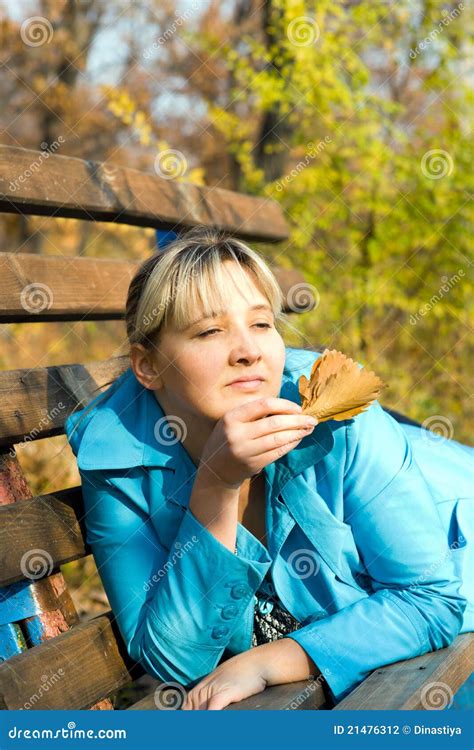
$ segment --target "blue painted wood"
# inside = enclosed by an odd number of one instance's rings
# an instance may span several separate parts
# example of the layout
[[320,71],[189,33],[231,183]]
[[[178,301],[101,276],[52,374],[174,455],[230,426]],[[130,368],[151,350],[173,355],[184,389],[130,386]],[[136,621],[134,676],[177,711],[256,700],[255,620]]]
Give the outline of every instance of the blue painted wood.
[[35,594],[35,590],[32,581],[27,580],[14,583],[0,589],[0,626],[8,624],[13,622],[17,622],[40,613],[42,610]]
[[23,634],[20,627],[17,623],[10,623],[8,624],[0,625],[0,663],[15,655],[27,650],[27,645]]
[[41,644],[45,639],[45,624],[38,615],[22,623],[22,626],[27,637],[30,647]]
[[158,248],[159,252],[163,250],[169,243],[175,239],[178,235],[177,233],[171,230],[166,230],[156,229],[156,241]]

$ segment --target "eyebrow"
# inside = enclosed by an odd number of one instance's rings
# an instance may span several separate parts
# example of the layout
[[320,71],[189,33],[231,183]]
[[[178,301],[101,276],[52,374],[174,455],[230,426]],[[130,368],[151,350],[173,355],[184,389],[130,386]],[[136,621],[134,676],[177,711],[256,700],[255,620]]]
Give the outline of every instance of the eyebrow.
[[[197,324],[205,320],[206,320],[226,315],[225,312],[217,315],[205,316],[201,318],[197,319],[190,323],[186,330],[188,330]],[[249,306],[248,311],[260,310],[258,309],[267,310],[273,313],[273,311],[270,305],[265,303],[261,303],[250,307]]]

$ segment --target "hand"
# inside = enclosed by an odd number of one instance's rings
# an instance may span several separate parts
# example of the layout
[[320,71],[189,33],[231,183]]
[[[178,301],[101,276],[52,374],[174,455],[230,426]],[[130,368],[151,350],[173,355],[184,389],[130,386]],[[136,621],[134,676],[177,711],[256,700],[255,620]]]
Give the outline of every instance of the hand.
[[250,696],[263,691],[266,686],[266,681],[259,663],[254,659],[251,650],[231,657],[221,664],[204,678],[188,692],[186,700],[180,710],[221,710],[231,703],[238,702]]
[[201,465],[206,467],[227,487],[234,489],[240,487],[243,482],[291,450],[304,437],[314,429],[315,423],[311,424],[308,415],[303,415],[300,405],[286,399],[268,397],[247,402],[230,410],[218,421],[205,445],[201,458]]

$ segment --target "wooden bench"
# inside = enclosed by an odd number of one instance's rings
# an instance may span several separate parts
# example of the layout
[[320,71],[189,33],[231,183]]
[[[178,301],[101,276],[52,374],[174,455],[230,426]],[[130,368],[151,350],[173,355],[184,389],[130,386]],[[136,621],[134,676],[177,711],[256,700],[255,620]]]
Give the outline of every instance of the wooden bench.
[[[84,516],[80,486],[34,497],[15,453],[15,444],[62,434],[66,417],[77,404],[86,405],[112,379],[129,367],[128,357],[117,357],[107,361],[0,372],[0,707],[4,709],[113,709],[112,696],[144,675],[144,668],[130,660],[111,611],[80,621],[61,571],[61,564],[92,554],[85,541]],[[251,242],[282,242],[289,234],[280,205],[267,199],[171,181],[138,171],[52,155],[35,171],[30,167],[40,153],[0,146],[0,212],[82,218],[89,221],[109,221],[176,231],[199,224],[218,227]],[[123,319],[127,287],[137,267],[137,262],[5,253],[1,256],[0,321],[5,324],[21,322]],[[433,681],[446,683],[454,694],[472,671],[473,636],[465,633],[448,648],[379,669],[335,708],[422,708],[422,688]],[[307,681],[272,687],[225,710],[310,709],[332,708],[331,701],[317,681]],[[47,305],[35,310],[24,304],[24,290],[31,285],[52,292]],[[273,268],[284,292],[304,280],[299,272]],[[134,709],[158,709],[155,690],[130,708]],[[391,413],[402,421],[413,421],[395,412]],[[28,172],[28,179],[17,181]]]

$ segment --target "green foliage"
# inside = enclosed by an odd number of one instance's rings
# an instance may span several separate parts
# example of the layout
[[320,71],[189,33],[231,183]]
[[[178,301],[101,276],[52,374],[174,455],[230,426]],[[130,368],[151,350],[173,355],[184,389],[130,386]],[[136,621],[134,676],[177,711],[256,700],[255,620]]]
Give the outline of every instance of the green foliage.
[[[210,119],[241,166],[241,189],[280,200],[291,226],[291,241],[282,249],[268,251],[273,260],[284,265],[283,252],[316,288],[320,301],[317,308],[294,321],[294,330],[288,334],[293,343],[323,343],[343,349],[385,376],[391,387],[386,396],[388,403],[422,421],[433,412],[457,418],[454,438],[469,440],[466,415],[458,406],[469,389],[469,364],[466,342],[474,297],[470,272],[470,218],[468,195],[472,191],[470,134],[468,126],[472,97],[463,74],[469,51],[469,9],[438,2],[402,2],[390,5],[370,2],[346,3],[274,0],[268,36],[257,40],[244,35],[237,50],[210,40],[208,50],[222,56],[233,77],[232,107],[210,103]],[[265,148],[269,160],[285,149],[286,170],[270,182],[257,158],[262,119],[270,112],[287,125],[284,139],[270,138]]]

